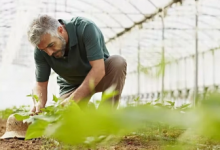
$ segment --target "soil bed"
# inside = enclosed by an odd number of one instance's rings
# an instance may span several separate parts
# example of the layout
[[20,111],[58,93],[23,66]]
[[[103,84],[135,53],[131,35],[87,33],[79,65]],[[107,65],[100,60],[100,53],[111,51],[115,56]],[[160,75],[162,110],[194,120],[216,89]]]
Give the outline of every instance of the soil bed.
[[[0,150],[40,150],[42,145],[42,140],[38,139],[29,140],[25,141],[26,140],[19,139],[13,138],[15,139],[0,139]],[[1,136],[5,133],[6,127],[6,120],[1,120],[0,118],[0,136]]]

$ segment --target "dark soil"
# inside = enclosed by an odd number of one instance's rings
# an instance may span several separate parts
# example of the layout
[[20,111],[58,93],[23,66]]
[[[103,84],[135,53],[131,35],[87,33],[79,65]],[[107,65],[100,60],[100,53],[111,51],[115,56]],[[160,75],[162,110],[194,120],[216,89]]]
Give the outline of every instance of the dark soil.
[[[146,149],[151,150],[155,150],[164,149],[163,144],[158,141],[159,140],[145,139],[141,138],[137,136],[125,136],[124,138],[119,141],[121,142],[116,142],[115,144],[105,145],[96,147],[94,150],[146,150]],[[52,150],[56,149],[57,150],[63,150],[63,148],[61,145],[57,147],[54,143],[49,141],[45,139],[39,139],[25,140],[27,141],[20,139],[13,138],[15,139],[0,139],[0,150],[48,150],[52,149]],[[4,120],[0,119],[0,136],[1,136],[5,133],[6,127],[6,120]],[[93,150],[93,149],[86,148],[80,147],[69,147],[68,150]]]
[[[14,138],[15,139],[0,139],[0,150],[40,150],[42,145],[42,141],[40,139],[26,140],[26,141],[22,139],[18,139]],[[6,127],[6,120],[1,120],[0,118],[0,136],[1,136],[5,133]]]

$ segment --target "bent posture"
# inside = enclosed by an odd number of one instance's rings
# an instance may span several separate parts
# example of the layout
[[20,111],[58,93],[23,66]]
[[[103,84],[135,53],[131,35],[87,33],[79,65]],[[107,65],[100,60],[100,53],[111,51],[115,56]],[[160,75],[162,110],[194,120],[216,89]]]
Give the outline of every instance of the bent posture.
[[[95,23],[85,18],[77,17],[67,21],[61,19],[57,20],[47,15],[41,15],[33,20],[28,31],[28,39],[35,47],[34,56],[36,68],[35,72],[36,76],[36,84],[34,88],[34,93],[39,96],[39,102],[35,104],[32,110],[34,112],[39,112],[41,108],[45,107],[47,100],[47,92],[48,82],[51,70],[51,67],[57,75],[58,73],[57,82],[60,88],[60,95],[63,100],[62,104],[64,105],[73,99],[78,103],[92,96],[96,92],[103,92],[110,87],[114,85],[117,92],[114,96],[106,101],[114,107],[117,107],[124,84],[126,75],[126,69],[127,65],[125,59],[118,55],[110,56],[105,44],[104,38],[102,33]],[[95,89],[91,91],[91,83]]]

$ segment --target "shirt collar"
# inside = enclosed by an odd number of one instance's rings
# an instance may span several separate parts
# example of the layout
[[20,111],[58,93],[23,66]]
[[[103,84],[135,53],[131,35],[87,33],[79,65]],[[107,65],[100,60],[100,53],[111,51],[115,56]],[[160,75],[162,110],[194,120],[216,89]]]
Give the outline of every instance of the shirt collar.
[[75,45],[78,43],[76,32],[76,27],[74,23],[74,21],[70,20],[72,21],[66,21],[62,19],[58,19],[58,20],[60,23],[65,25],[65,28],[68,34],[69,46],[70,47],[74,46]]

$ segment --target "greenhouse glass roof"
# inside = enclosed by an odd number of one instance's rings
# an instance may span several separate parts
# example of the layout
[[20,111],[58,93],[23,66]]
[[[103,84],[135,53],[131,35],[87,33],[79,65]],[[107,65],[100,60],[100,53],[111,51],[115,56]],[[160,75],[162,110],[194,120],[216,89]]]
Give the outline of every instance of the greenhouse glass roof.
[[[151,67],[156,65],[160,62],[162,47],[164,47],[166,60],[170,61],[183,58],[194,54],[196,45],[196,33],[198,36],[198,52],[204,52],[211,49],[215,49],[219,47],[220,35],[220,6],[218,0],[199,0],[198,2],[191,0],[123,0],[118,1],[106,0],[34,0],[30,1],[22,0],[1,0],[0,11],[0,60],[3,60],[7,53],[13,51],[14,55],[10,56],[12,63],[28,66],[32,55],[32,49],[26,39],[26,26],[33,17],[39,14],[48,14],[57,18],[69,19],[76,16],[80,16],[88,18],[94,21],[99,26],[103,33],[110,52],[114,54],[120,54],[126,57],[129,63],[132,64],[137,63],[138,56],[137,55],[139,51],[140,56],[139,60],[143,66]],[[129,68],[129,71],[134,71],[137,66],[131,65],[134,67]],[[198,18],[198,23],[196,28],[196,18]],[[22,58],[27,57],[26,61]],[[10,45],[13,41],[14,45]],[[11,49],[7,51],[4,49]],[[164,39],[163,36],[163,30],[164,32]]]

